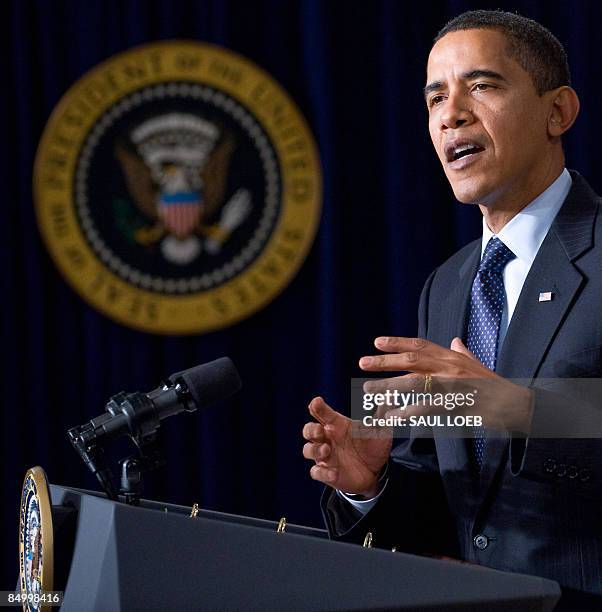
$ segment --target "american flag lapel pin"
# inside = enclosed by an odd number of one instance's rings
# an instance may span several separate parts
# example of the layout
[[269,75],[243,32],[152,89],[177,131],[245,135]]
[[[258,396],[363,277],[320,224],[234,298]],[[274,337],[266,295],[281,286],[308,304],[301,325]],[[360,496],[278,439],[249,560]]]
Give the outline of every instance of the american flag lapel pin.
[[551,301],[553,297],[553,293],[551,292],[543,292],[539,293],[539,302],[546,302]]

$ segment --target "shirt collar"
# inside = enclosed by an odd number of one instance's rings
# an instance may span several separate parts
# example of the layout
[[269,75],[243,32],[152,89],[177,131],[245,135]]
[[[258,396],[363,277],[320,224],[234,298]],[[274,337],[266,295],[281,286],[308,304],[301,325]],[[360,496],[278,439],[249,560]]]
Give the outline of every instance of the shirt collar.
[[[566,167],[556,180],[543,192],[525,207],[508,222],[496,236],[515,254],[517,259],[531,265],[540,247],[565,199],[569,192],[572,184],[572,179]],[[482,256],[488,242],[495,234],[489,229],[483,217]]]

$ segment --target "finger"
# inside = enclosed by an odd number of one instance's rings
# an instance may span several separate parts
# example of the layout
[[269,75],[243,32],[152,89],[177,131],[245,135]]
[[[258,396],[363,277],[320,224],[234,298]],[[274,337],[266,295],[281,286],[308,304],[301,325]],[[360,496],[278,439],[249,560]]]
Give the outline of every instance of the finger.
[[455,363],[452,358],[455,353],[434,343],[421,338],[387,337],[380,337],[375,340],[375,344],[381,351],[391,353],[387,355],[366,356],[360,359],[360,367],[367,371],[388,371],[403,370],[422,374],[431,373],[441,374],[449,369]]
[[363,389],[364,393],[377,393],[389,390],[396,390],[400,391],[413,390],[420,387],[423,383],[425,377],[417,376],[413,373],[404,375],[380,379],[374,379],[367,381],[363,384]]
[[329,425],[334,423],[341,415],[334,410],[320,397],[315,397],[310,403],[308,407],[311,415],[323,425]]
[[[363,387],[364,395],[364,403],[366,399],[372,400],[372,405],[375,409],[373,416],[381,418],[386,411],[407,403],[404,397],[408,392],[413,392],[417,389],[421,390],[424,385],[424,377],[412,373],[407,375],[381,379],[373,379],[364,383]],[[375,399],[380,396],[380,400]]]
[[317,462],[325,461],[329,457],[331,453],[331,448],[329,444],[325,443],[315,443],[307,442],[303,447],[303,456],[307,459],[313,460]]
[[314,422],[310,422],[305,424],[303,428],[302,434],[303,438],[311,442],[322,442],[326,440],[326,436],[322,425]]
[[439,346],[425,339],[421,338],[393,337],[387,336],[376,337],[374,344],[376,348],[384,352],[393,353],[413,352],[428,349]]
[[365,371],[404,371],[420,373],[435,372],[439,361],[435,356],[426,353],[411,351],[408,352],[362,357],[359,362],[359,367]]
[[452,341],[450,346],[451,350],[462,354],[472,359],[477,359],[475,355],[467,348],[459,337],[455,337]]
[[[365,426],[361,421],[353,421],[352,426],[352,437],[355,439],[390,439],[392,435],[392,427],[375,424],[369,427]],[[380,407],[378,411],[373,416],[377,418],[381,418],[385,416],[387,411],[385,407]]]
[[338,474],[338,468],[327,468],[322,466],[314,465],[310,470],[310,475],[312,479],[325,483],[330,485],[337,481]]

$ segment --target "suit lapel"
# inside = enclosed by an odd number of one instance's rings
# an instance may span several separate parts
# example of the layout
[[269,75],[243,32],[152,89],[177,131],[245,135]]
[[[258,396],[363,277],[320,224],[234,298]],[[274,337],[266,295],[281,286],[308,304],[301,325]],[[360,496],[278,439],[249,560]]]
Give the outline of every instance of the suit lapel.
[[[481,241],[477,241],[476,246],[459,269],[457,282],[441,305],[441,326],[438,331],[438,337],[432,340],[443,346],[448,347],[455,336],[462,338],[465,330],[466,315],[469,304],[472,284],[481,257]],[[465,439],[439,435],[439,428],[434,428],[434,434],[440,470],[456,477],[463,478],[466,482],[466,475],[471,467]],[[465,490],[465,486],[461,486],[458,482],[458,490]]]
[[[500,354],[496,372],[507,378],[531,378],[535,376],[546,352],[556,333],[559,326],[583,282],[583,276],[568,259],[555,232],[550,231],[544,241],[525,281]],[[539,301],[539,294],[548,292],[552,293],[552,301]]]
[[469,304],[472,284],[478,266],[480,261],[481,249],[481,241],[478,241],[474,249],[459,269],[457,282],[441,305],[441,318],[442,322],[439,343],[447,342],[447,348],[455,336],[463,337],[465,329],[466,315]]
[[[596,197],[587,184],[578,174],[572,172],[573,184],[568,196],[539,250],[523,286],[497,363],[496,372],[506,378],[530,379],[536,376],[545,355],[571,305],[577,296],[585,280],[573,262],[593,245],[593,227],[597,208]],[[503,465],[508,446],[509,435],[497,436],[487,438],[482,470],[480,476],[479,494],[483,499],[491,485],[495,475]],[[539,302],[539,294],[552,291],[552,301]]]

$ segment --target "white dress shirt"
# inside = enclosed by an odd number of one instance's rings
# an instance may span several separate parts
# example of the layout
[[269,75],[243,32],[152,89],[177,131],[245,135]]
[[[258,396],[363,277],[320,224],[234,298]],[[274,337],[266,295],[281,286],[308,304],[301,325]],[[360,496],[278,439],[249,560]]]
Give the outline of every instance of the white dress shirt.
[[[481,258],[489,240],[496,235],[517,257],[507,263],[503,272],[504,285],[506,296],[500,324],[498,347],[498,357],[524,283],[537,253],[555,218],[571,188],[572,179],[566,167],[556,180],[543,192],[511,219],[500,231],[497,235],[492,232],[483,217],[483,230],[481,250]],[[375,504],[386,485],[385,483],[378,495],[373,498],[361,501],[348,497],[344,492],[337,492],[363,514],[367,513]]]

